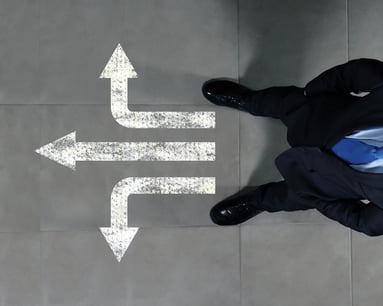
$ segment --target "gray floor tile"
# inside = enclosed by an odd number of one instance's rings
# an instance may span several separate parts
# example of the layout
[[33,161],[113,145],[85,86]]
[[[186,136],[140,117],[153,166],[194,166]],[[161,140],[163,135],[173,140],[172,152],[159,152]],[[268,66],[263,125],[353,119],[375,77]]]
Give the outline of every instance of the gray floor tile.
[[1,30],[0,35],[0,104],[25,104],[38,103],[40,91],[39,77],[39,58],[38,54],[39,50],[38,30],[39,10],[39,0],[22,0],[18,1],[6,0],[0,0],[0,26]]
[[108,305],[115,306],[127,306],[127,279],[128,275],[126,262],[117,263],[102,234],[98,231],[68,232],[42,232],[42,251],[42,297],[44,306],[58,305],[63,306],[81,306],[85,305],[100,306]]
[[106,2],[97,0],[63,1],[40,0],[39,36],[41,65],[39,70],[41,82],[41,92],[40,103],[49,104],[107,104],[110,98],[108,80],[99,79],[100,74],[120,39],[125,36],[128,24],[126,1],[120,0],[114,0]]
[[40,165],[40,160],[34,152],[35,147],[38,143],[41,135],[40,126],[41,113],[38,108],[29,105],[0,105],[0,192],[1,196],[0,207],[0,231],[38,231],[40,227],[40,205],[39,182],[38,178]]
[[238,226],[220,228],[213,228],[141,229],[127,254],[126,259],[128,270],[128,305],[143,306],[151,305],[164,306],[170,305],[185,306],[191,305],[196,306],[240,306],[239,269],[239,240]]
[[[232,110],[217,107],[169,106],[156,107],[157,110],[166,110],[185,111],[198,110],[203,111],[212,110],[216,111],[216,129],[126,129],[115,122],[107,105],[48,105],[43,107],[41,144],[36,144],[36,149],[73,131],[77,130],[77,141],[216,141],[216,161],[193,162],[173,162],[169,161],[157,162],[138,161],[122,162],[78,162],[76,172],[41,156],[41,166],[39,170],[41,205],[41,230],[87,229],[110,225],[110,195],[115,184],[126,177],[143,176],[203,176],[216,177],[216,195],[132,195],[129,204],[129,225],[140,227],[163,226],[214,225],[209,216],[209,209],[219,201],[238,191],[238,113]],[[136,105],[134,110],[151,111],[151,106]]]
[[383,10],[383,3],[377,0],[369,1],[367,6],[365,3],[355,0],[348,0],[349,32],[349,55],[350,59],[363,57],[372,58],[383,60],[382,52],[383,50],[383,44],[381,40],[377,38],[378,33],[380,33],[382,25],[382,20],[381,18]]
[[40,233],[0,233],[0,306],[6,306],[21,305],[40,306],[42,301],[41,298],[41,273],[40,240]]
[[292,0],[283,2],[276,0],[260,0],[256,1],[246,0],[239,0],[239,48],[240,59],[239,64],[241,82],[256,89],[260,89],[265,87],[291,85],[302,86],[324,70],[347,59],[347,37],[346,4],[344,0],[329,1],[311,1]]
[[280,174],[274,163],[275,158],[281,153],[289,148],[286,138],[286,128],[280,120],[258,116],[254,116],[244,112],[240,112],[240,155],[241,173],[240,182],[241,188],[248,185],[257,186],[272,181],[278,181],[282,179]]
[[210,78],[219,76],[237,78],[237,9],[236,2],[223,0],[206,1],[168,0],[160,2],[131,0],[127,1],[115,0],[106,2],[98,0],[62,1],[41,0],[40,28],[41,84],[42,88],[40,102],[51,104],[109,104],[110,92],[109,80],[98,78],[116,46],[120,42],[139,77],[129,81],[129,104],[205,104],[200,90],[202,82]]
[[383,262],[381,258],[381,254],[383,251],[383,242],[382,237],[369,237],[362,233],[354,232],[352,234],[352,261],[353,295],[353,306],[370,306],[381,305],[383,295],[380,284],[383,278]]
[[119,306],[124,305],[212,305],[226,306],[239,305],[240,290],[239,285],[239,251],[238,247],[239,227],[211,228],[141,229],[130,246],[121,262],[117,262],[99,231],[69,232],[42,232],[42,271],[43,305],[77,306],[88,305],[96,306],[107,305]]
[[279,305],[290,306],[317,306],[330,305],[349,306],[351,293],[350,274],[350,247],[349,230],[339,225],[305,224],[264,224],[249,226],[241,226],[242,280],[242,306],[258,305],[269,306]]

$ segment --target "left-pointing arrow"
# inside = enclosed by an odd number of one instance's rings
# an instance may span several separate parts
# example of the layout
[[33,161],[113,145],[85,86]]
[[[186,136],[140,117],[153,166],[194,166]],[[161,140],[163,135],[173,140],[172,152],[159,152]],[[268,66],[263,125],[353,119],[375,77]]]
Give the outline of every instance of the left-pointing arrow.
[[140,160],[145,161],[215,161],[215,142],[76,142],[76,131],[73,132],[46,145],[36,150],[36,152],[73,170],[76,170],[76,161],[136,161]]

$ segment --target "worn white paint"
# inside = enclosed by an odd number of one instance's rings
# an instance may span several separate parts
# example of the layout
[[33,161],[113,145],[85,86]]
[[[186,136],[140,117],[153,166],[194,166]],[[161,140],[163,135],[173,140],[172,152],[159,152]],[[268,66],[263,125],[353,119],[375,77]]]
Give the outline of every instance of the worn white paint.
[[100,76],[100,78],[111,78],[111,112],[116,121],[121,125],[128,128],[211,128],[215,128],[215,112],[205,112],[201,111],[191,112],[164,112],[160,111],[156,112],[148,112],[130,111],[128,101],[128,78],[137,78],[137,74],[120,44],[118,44]]
[[[215,161],[215,142],[76,142],[76,133],[75,131],[35,150],[40,154],[63,165],[75,170],[77,161],[131,161],[135,160],[156,161]],[[107,241],[117,260],[121,260],[139,228],[128,226],[128,199],[130,194],[215,194],[215,177],[129,177],[120,181],[115,185],[111,194],[111,227],[100,227],[101,232]],[[120,125],[129,128],[215,128],[215,112],[133,112],[128,109],[128,78],[136,78],[137,74],[119,43],[99,78],[111,78],[111,110],[113,116]]]
[[75,170],[77,161],[169,161],[215,161],[215,142],[76,142],[76,133],[75,131],[36,150],[36,152],[48,158],[72,169]]
[[111,194],[111,227],[101,227],[100,229],[105,238],[118,261],[120,261],[131,243],[139,228],[128,226],[128,199],[130,194],[215,194],[215,177],[129,177],[120,181],[115,185]]

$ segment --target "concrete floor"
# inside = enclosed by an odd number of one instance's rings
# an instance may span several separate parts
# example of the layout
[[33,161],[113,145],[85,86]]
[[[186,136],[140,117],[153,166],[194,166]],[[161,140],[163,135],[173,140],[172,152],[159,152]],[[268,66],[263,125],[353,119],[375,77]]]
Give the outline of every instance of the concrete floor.
[[[224,0],[108,0],[0,0],[0,306],[106,306],[335,306],[381,306],[383,271],[383,239],[358,233],[326,218],[314,210],[295,212],[263,213],[239,226],[216,227],[207,215],[213,205],[247,185],[258,185],[282,179],[274,164],[274,159],[288,147],[285,127],[279,120],[255,116],[227,108],[211,105],[201,94],[201,84],[210,78],[228,77],[256,89],[272,86],[304,85],[324,70],[353,58],[369,57],[383,60],[383,41],[381,37],[383,2],[376,0],[365,2],[354,0],[240,0],[236,1]],[[78,162],[75,172],[33,152],[38,148],[75,130],[79,141],[216,141],[216,162],[152,162],[140,161],[118,162]],[[110,81],[98,78],[118,42],[123,47],[139,77],[129,80],[129,102],[133,110],[216,111],[216,128],[211,130],[151,129],[127,129],[115,122],[110,111]],[[110,195],[114,185],[123,178],[141,176],[216,176],[216,193],[209,195],[131,195],[129,203],[129,225],[140,228],[121,261],[117,261],[98,228],[110,225]]]

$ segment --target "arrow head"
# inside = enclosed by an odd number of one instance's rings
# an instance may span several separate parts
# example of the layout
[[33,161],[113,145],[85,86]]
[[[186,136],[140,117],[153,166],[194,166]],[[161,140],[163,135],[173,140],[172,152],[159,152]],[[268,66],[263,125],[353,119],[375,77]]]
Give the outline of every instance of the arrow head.
[[98,78],[121,78],[125,79],[130,78],[137,78],[137,74],[129,59],[126,54],[122,48],[120,44],[118,44],[109,60],[104,69]]
[[72,169],[72,170],[76,170],[76,156],[75,152],[76,136],[76,131],[71,133],[48,144],[34,151],[41,155],[50,159],[56,162]]
[[131,227],[126,227],[122,229],[118,228],[107,227],[103,227],[99,229],[103,235],[109,246],[113,252],[118,262],[120,262],[125,253],[135,236],[139,228]]

